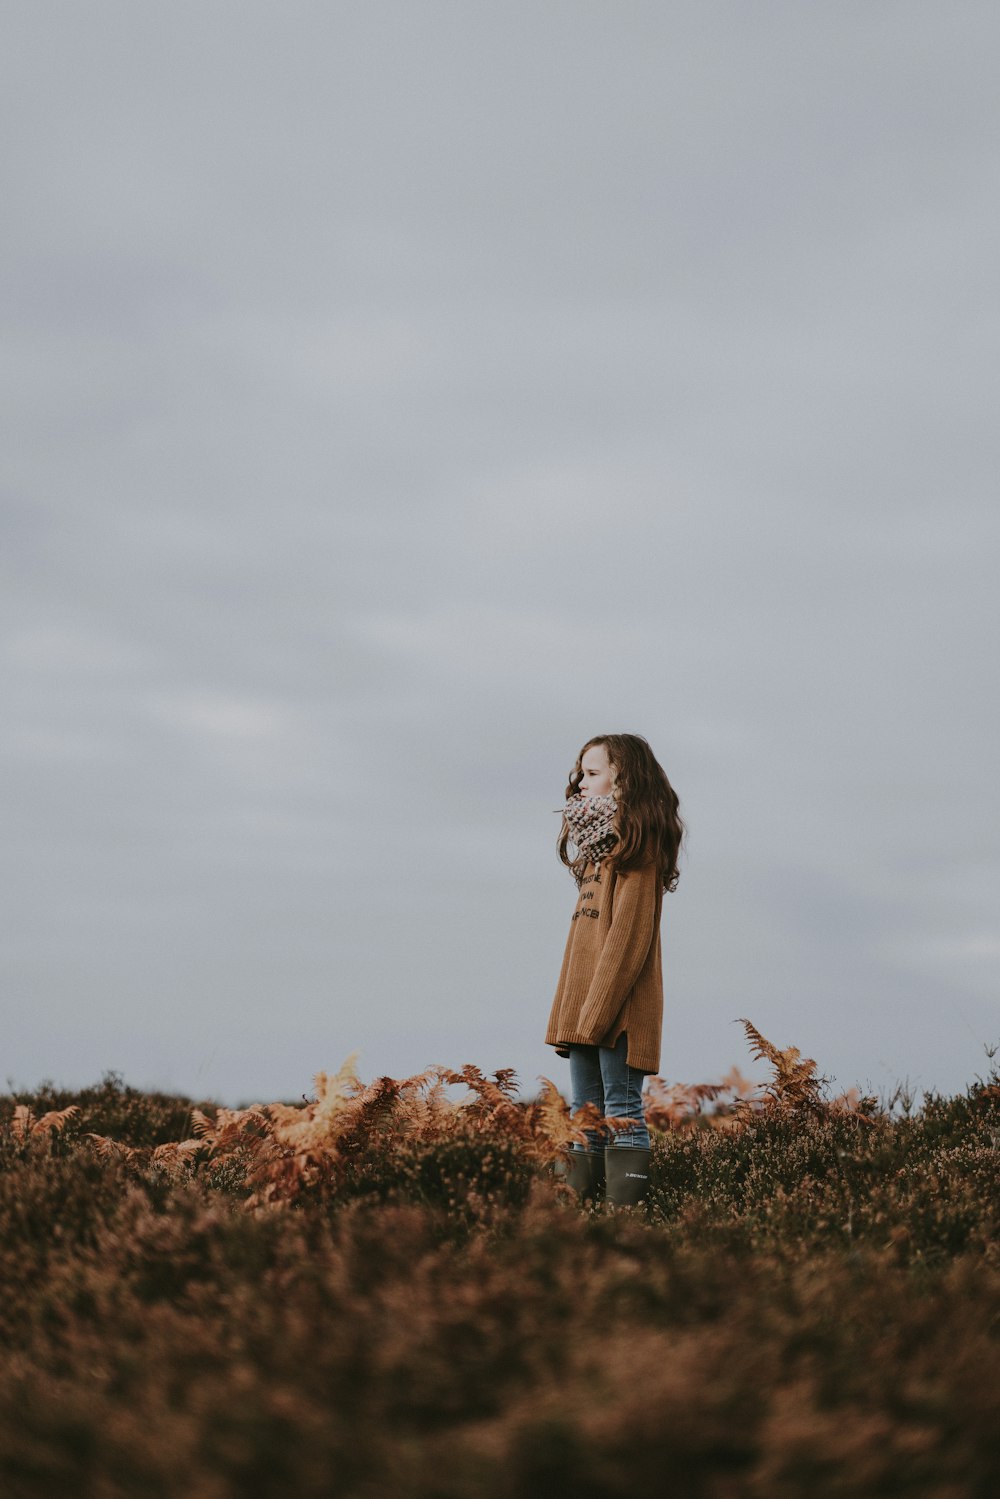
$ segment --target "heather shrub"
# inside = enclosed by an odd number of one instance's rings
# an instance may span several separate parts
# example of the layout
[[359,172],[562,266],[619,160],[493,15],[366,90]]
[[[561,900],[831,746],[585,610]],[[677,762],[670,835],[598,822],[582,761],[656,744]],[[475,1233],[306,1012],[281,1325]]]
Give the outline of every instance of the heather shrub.
[[340,1186],[339,1200],[373,1200],[392,1203],[412,1202],[442,1209],[452,1217],[468,1222],[486,1219],[496,1208],[503,1212],[523,1206],[533,1179],[533,1170],[515,1140],[485,1138],[478,1130],[470,1129],[437,1142],[403,1140],[390,1155],[371,1147],[353,1158]]
[[652,1209],[666,1224],[702,1225],[707,1231],[734,1234],[750,1245],[770,1240],[810,1248],[868,1240],[884,1244],[897,1229],[896,1244],[905,1241],[911,1254],[927,1256],[955,1254],[968,1247],[984,1251],[997,1232],[997,1149],[988,1111],[966,1115],[967,1131],[960,1143],[940,1143],[954,1140],[953,1133],[925,1127],[923,1117],[902,1121],[881,1117],[864,1126],[848,1117],[774,1118],[755,1122],[738,1131],[701,1130],[684,1136],[664,1136],[654,1142]]
[[12,1498],[161,1499],[377,1499],[513,1499],[545,1493],[606,1498],[666,1489],[709,1498],[886,1495],[989,1496],[1000,1490],[1000,1389],[995,1378],[1000,1302],[996,1225],[999,1086],[995,1074],[957,1099],[931,1098],[902,1117],[870,1100],[826,1101],[810,1060],[771,1048],[778,1060],[767,1086],[740,1079],[654,1094],[651,1201],[638,1213],[582,1208],[550,1168],[579,1124],[548,1084],[533,1101],[516,1100],[512,1075],[433,1069],[419,1078],[361,1084],[351,1066],[318,1078],[314,1102],[235,1109],[134,1095],[117,1080],[74,1095],[47,1088],[4,1101],[0,1114],[0,1491]]
[[181,1139],[190,1133],[194,1104],[186,1098],[154,1092],[146,1093],[128,1086],[118,1072],[108,1070],[97,1085],[71,1092],[46,1081],[33,1090],[0,1097],[0,1128],[10,1122],[17,1106],[26,1106],[36,1118],[70,1107],[78,1109],[78,1118],[69,1130],[70,1136],[88,1130],[112,1137],[125,1145],[136,1147],[152,1147]]

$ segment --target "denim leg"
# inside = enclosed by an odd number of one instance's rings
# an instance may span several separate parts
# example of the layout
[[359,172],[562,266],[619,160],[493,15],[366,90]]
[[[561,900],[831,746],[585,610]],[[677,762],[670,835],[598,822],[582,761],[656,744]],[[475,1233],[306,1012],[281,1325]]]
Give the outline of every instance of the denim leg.
[[627,1064],[627,1034],[623,1032],[614,1048],[598,1048],[606,1115],[614,1118],[625,1117],[636,1121],[634,1128],[616,1133],[612,1142],[616,1146],[649,1148],[649,1131],[645,1122],[642,1095],[645,1073]]
[[[600,1049],[594,1045],[572,1044],[569,1049],[570,1077],[572,1101],[571,1106],[575,1112],[588,1102],[595,1104],[602,1117],[605,1113],[604,1090],[602,1078],[602,1069],[598,1054]],[[590,1129],[585,1132],[588,1143],[584,1146],[574,1143],[572,1149],[602,1150],[605,1143],[604,1131]]]

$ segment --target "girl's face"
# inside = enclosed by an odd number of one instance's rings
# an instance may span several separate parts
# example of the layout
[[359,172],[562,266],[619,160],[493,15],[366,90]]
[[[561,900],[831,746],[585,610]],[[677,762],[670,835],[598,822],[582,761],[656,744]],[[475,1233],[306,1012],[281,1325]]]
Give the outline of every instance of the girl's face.
[[608,795],[612,790],[611,769],[606,748],[602,743],[588,748],[581,759],[581,778],[578,790],[584,797]]

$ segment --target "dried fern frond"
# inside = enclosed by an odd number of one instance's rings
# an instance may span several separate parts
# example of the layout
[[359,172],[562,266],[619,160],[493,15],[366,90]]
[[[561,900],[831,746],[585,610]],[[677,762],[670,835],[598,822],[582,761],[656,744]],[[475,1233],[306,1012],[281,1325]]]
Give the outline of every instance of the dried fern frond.
[[522,1109],[509,1096],[509,1090],[504,1084],[504,1073],[497,1073],[493,1079],[487,1079],[478,1067],[466,1063],[459,1071],[448,1074],[447,1081],[451,1083],[465,1083],[474,1097],[462,1101],[458,1106],[463,1112],[463,1116],[480,1127],[498,1127],[507,1132],[518,1135],[526,1132]]
[[771,1107],[798,1109],[814,1109],[822,1106],[821,1089],[826,1080],[817,1075],[815,1060],[802,1057],[798,1048],[791,1046],[781,1050],[763,1036],[749,1020],[741,1018],[753,1056],[770,1063],[774,1071],[774,1080],[764,1088]]
[[540,1093],[533,1106],[532,1129],[536,1139],[549,1143],[553,1155],[567,1147],[574,1141],[583,1142],[585,1138],[581,1128],[573,1123],[570,1107],[555,1084],[545,1076],[539,1078],[541,1085]]
[[270,1138],[272,1131],[271,1122],[259,1105],[240,1110],[218,1108],[214,1123],[198,1109],[192,1110],[192,1126],[201,1143],[210,1148],[213,1154],[223,1154],[231,1149],[238,1148],[255,1153]]
[[88,1132],[84,1138],[93,1142],[98,1156],[103,1160],[112,1160],[121,1161],[129,1165],[136,1164],[141,1158],[141,1152],[137,1149],[107,1136],[92,1132]]
[[649,1125],[667,1132],[692,1128],[705,1118],[705,1105],[716,1103],[725,1090],[724,1084],[668,1084],[661,1077],[653,1077],[647,1083],[645,1099],[645,1116]]
[[341,1111],[338,1121],[338,1134],[335,1142],[340,1149],[356,1149],[380,1132],[381,1127],[395,1117],[401,1094],[400,1084],[389,1076],[383,1076],[375,1080],[350,1100]]
[[858,1088],[853,1086],[830,1100],[827,1106],[831,1112],[848,1114],[853,1118],[867,1124],[874,1123],[871,1115],[877,1106],[878,1101],[873,1095],[863,1096]]
[[215,1124],[205,1113],[196,1107],[191,1109],[192,1128],[196,1136],[206,1137],[214,1133]]
[[603,1117],[598,1107],[591,1102],[587,1102],[569,1114],[569,1119],[573,1128],[571,1139],[576,1143],[587,1145],[587,1131],[599,1130],[603,1122]]
[[406,1079],[400,1085],[400,1099],[399,1116],[409,1132],[418,1138],[438,1138],[453,1132],[456,1126],[457,1113],[455,1104],[447,1096],[449,1069],[439,1065],[432,1065],[422,1073]]
[[57,1132],[62,1130],[68,1121],[80,1112],[79,1105],[73,1104],[60,1111],[50,1111],[40,1117],[32,1128],[32,1134],[43,1133],[51,1131]]
[[767,1061],[776,1066],[781,1056],[776,1047],[747,1019],[741,1018],[738,1023],[742,1024],[745,1030],[752,1055],[757,1059]]
[[498,1089],[507,1097],[512,1098],[516,1096],[518,1086],[517,1073],[514,1068],[503,1068],[493,1072],[493,1079]]
[[356,1064],[360,1052],[356,1049],[347,1058],[336,1073],[332,1076],[324,1072],[317,1073],[313,1080],[314,1090],[316,1094],[316,1110],[319,1115],[335,1115],[342,1105],[364,1087],[358,1076]]
[[733,1066],[721,1080],[721,1088],[731,1096],[733,1100],[753,1101],[760,1099],[762,1093],[763,1085],[744,1076],[738,1067]]
[[151,1159],[155,1164],[183,1164],[192,1165],[198,1153],[206,1149],[205,1141],[198,1139],[187,1139],[179,1142],[166,1142],[157,1146],[152,1150]]
[[477,1102],[492,1108],[501,1107],[509,1102],[507,1095],[494,1080],[486,1078],[478,1067],[473,1064],[465,1063],[459,1071],[449,1071],[446,1081],[450,1084],[464,1083],[475,1096],[472,1100],[464,1100],[458,1107],[476,1108]]
[[73,1104],[60,1111],[52,1110],[36,1119],[27,1105],[16,1105],[11,1122],[11,1130],[14,1138],[21,1142],[32,1136],[61,1131],[69,1120],[80,1112],[79,1105]]

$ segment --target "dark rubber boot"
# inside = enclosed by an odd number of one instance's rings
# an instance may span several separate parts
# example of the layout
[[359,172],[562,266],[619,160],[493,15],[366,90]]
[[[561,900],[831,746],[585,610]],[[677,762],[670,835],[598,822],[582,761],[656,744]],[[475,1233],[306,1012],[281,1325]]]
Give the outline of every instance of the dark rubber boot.
[[564,1180],[576,1190],[582,1202],[595,1200],[604,1187],[605,1169],[604,1151],[574,1150],[569,1151]]
[[606,1147],[605,1154],[606,1182],[606,1201],[610,1204],[621,1206],[635,1206],[645,1201],[649,1186],[649,1169],[650,1149],[637,1147]]

